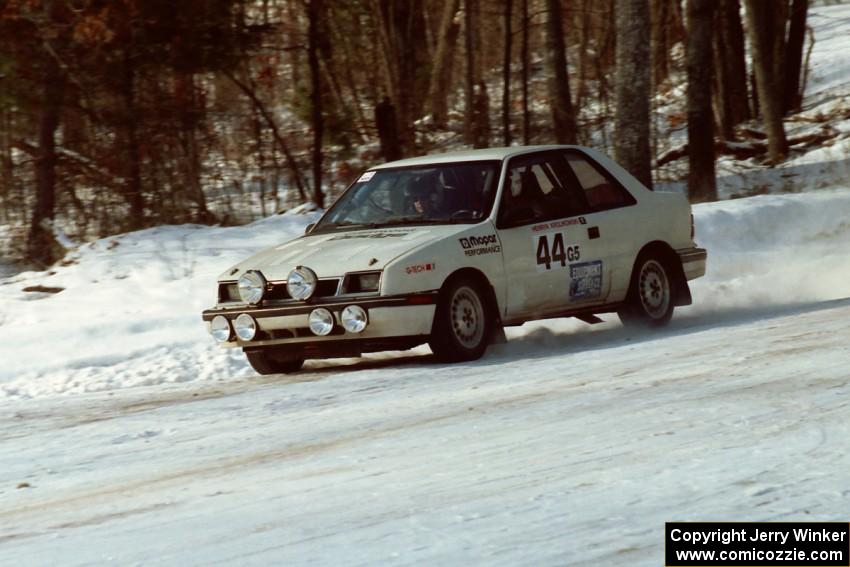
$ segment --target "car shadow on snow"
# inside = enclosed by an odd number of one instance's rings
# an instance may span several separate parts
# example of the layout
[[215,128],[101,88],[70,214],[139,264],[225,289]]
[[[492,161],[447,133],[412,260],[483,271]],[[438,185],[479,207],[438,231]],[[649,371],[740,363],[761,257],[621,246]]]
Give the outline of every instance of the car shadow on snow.
[[[710,312],[702,311],[691,313],[686,309],[678,313],[667,327],[660,329],[636,329],[623,327],[614,315],[608,315],[604,323],[591,326],[571,325],[568,330],[560,330],[568,319],[554,319],[548,327],[546,322],[535,323],[533,328],[510,331],[513,336],[505,343],[492,345],[482,359],[461,365],[485,368],[501,364],[518,358],[533,359],[567,355],[573,353],[608,349],[684,336],[725,327],[734,327],[777,318],[811,313],[850,306],[850,297],[837,299],[793,304],[756,306],[745,308],[725,308]],[[442,367],[448,372],[459,365],[439,362],[424,346],[412,351],[388,352],[357,359],[311,361],[303,371],[291,376],[292,381],[320,379],[309,375],[413,366]]]

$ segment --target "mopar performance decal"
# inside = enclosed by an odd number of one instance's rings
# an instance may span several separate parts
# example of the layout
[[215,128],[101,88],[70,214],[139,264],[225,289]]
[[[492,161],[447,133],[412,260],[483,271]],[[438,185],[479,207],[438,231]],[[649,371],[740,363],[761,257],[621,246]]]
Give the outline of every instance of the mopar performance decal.
[[488,234],[490,235],[465,237],[458,239],[464,250],[465,256],[474,256],[497,253],[501,252],[501,247],[495,234]]
[[570,264],[570,299],[583,299],[597,297],[602,293],[602,262],[601,260],[574,264]]

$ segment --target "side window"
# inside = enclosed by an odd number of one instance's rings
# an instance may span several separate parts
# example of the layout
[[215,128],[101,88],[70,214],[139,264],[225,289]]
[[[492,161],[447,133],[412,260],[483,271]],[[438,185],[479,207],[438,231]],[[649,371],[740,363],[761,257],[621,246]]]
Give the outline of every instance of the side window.
[[566,158],[572,172],[583,190],[590,209],[596,211],[611,209],[635,204],[634,198],[609,174],[594,164],[585,156],[577,152],[567,152]]
[[509,166],[505,188],[503,192],[499,215],[500,224],[506,227],[514,226],[577,215],[587,211],[587,207],[582,195],[563,166],[563,160],[558,154],[549,152],[544,154],[536,154],[512,159]]

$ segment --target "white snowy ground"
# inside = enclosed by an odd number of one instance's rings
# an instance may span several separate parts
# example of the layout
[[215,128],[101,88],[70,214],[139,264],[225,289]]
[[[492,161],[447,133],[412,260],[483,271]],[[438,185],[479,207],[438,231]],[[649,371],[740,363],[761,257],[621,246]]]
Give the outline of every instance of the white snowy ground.
[[[670,327],[658,333],[628,333],[614,320],[593,327],[566,319],[509,330],[510,343],[494,347],[479,362],[449,366],[434,363],[427,348],[354,360],[308,363],[304,371],[290,376],[256,377],[238,352],[219,350],[205,334],[198,314],[214,301],[215,276],[248,253],[299,234],[312,215],[280,215],[240,228],[164,227],[102,240],[81,248],[53,273],[0,274],[0,565],[302,565],[565,564],[656,565],[662,562],[663,522],[673,520],[846,520],[850,504],[850,207],[850,146],[844,137],[835,144],[795,157],[785,170],[722,180],[724,194],[757,181],[788,189],[810,193],[765,196],[696,206],[697,240],[710,250],[708,275],[692,284],[695,305],[678,311]],[[816,37],[807,111],[811,116],[845,106],[850,95],[850,59],[846,58],[850,5],[813,9]],[[57,293],[22,290],[34,286],[65,289]],[[850,119],[833,123],[840,132],[850,131]]]
[[[845,520],[850,504],[850,323],[850,188],[795,195],[764,196],[695,207],[698,238],[711,252],[709,275],[693,284],[695,305],[680,311],[668,330],[647,334],[628,333],[614,321],[592,327],[565,320],[511,331],[511,340],[475,363],[450,366],[433,363],[426,349],[341,363],[311,363],[299,375],[254,377],[240,357],[216,350],[203,332],[198,313],[211,302],[214,275],[251,248],[299,231],[310,216],[282,216],[241,228],[168,227],[101,241],[79,252],[79,261],[48,277],[30,272],[2,281],[0,441],[0,565],[229,564],[425,565],[429,564],[558,565],[591,562],[619,565],[660,564],[664,520]],[[68,288],[53,295],[22,292],[21,287],[39,284]]]

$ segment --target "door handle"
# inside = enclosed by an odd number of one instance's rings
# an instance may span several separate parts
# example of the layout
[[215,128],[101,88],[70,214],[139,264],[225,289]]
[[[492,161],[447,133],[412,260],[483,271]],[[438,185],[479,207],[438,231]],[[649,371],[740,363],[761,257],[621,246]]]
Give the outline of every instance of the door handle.
[[598,226],[588,227],[588,235],[589,239],[595,239],[600,237],[600,232]]

